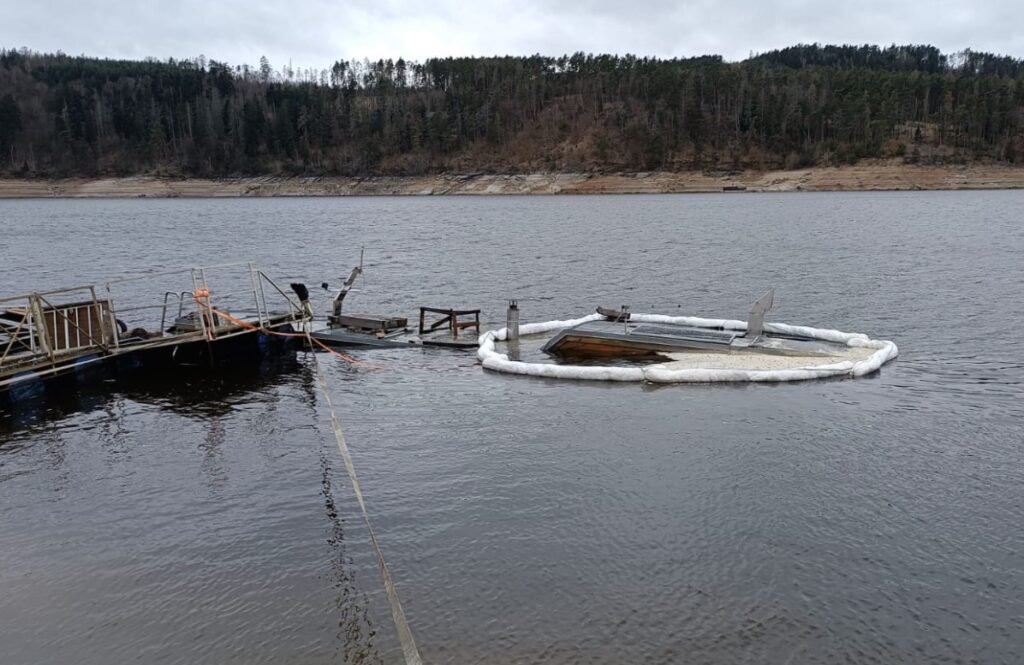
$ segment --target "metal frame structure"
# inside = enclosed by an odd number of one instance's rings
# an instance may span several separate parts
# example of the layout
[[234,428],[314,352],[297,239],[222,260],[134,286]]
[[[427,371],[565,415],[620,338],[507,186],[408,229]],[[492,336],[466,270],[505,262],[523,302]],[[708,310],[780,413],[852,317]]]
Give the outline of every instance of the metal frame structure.
[[[193,291],[164,291],[161,303],[116,309],[112,298],[97,297],[98,285],[79,286],[0,298],[0,390],[15,383],[21,374],[44,376],[57,373],[89,356],[104,358],[138,350],[178,345],[205,339],[209,344],[218,339],[253,332],[288,323],[300,323],[306,320],[304,309],[251,261],[182,269],[120,278],[101,285],[108,293],[116,285],[184,274],[191,282]],[[144,337],[121,337],[126,331],[117,316],[152,309],[161,310],[159,331]],[[230,268],[247,270],[249,288],[235,294],[211,293],[208,276],[211,271]],[[222,316],[232,296],[242,297],[253,305],[252,315]],[[267,304],[266,287],[268,283],[287,305],[287,311],[272,312]],[[182,316],[193,316],[197,328],[185,329],[178,326]],[[168,312],[177,303],[174,325],[168,326]]]
[[[88,350],[99,350],[105,352],[118,348],[117,326],[111,301],[97,299],[95,286],[83,286],[14,296],[0,299],[0,372],[11,366],[30,363],[36,359],[46,359],[53,363],[60,357]],[[59,296],[85,293],[89,294],[89,299],[56,304],[50,301]],[[87,315],[83,321],[83,312]]]

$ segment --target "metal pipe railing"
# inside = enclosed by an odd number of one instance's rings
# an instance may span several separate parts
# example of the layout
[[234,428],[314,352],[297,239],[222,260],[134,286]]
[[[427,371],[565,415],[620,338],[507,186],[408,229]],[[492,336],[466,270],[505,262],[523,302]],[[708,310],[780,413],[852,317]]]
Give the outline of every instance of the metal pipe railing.
[[[263,327],[272,322],[267,300],[266,284],[275,291],[287,306],[287,315],[294,320],[305,320],[304,307],[252,262],[230,262],[217,265],[150,272],[110,280],[101,284],[109,293],[113,286],[174,275],[190,275],[193,290],[164,291],[162,303],[142,304],[116,309],[111,298],[99,299],[96,285],[82,285],[2,297],[0,307],[13,313],[0,328],[0,367],[9,367],[16,356],[19,364],[28,360],[56,362],[57,356],[93,348],[109,353],[120,348],[120,325],[118,315],[161,309],[160,334],[166,330],[173,311],[172,304],[176,299],[178,318],[188,311],[190,299],[198,320],[197,327],[206,339],[212,341],[223,326],[213,310],[226,305]],[[242,267],[248,272],[248,286],[223,293],[212,293],[209,288],[208,271]],[[244,279],[244,273],[233,273],[226,278],[228,285],[239,285],[237,278]],[[255,310],[251,310],[243,300],[250,297]],[[58,299],[73,301],[54,305]]]
[[[14,331],[8,333],[11,337],[2,355],[0,355],[0,367],[2,367],[4,362],[8,357],[16,342],[21,342],[20,335],[21,331],[27,324],[31,325],[31,313],[29,313],[21,319]],[[36,346],[34,333],[30,327],[28,330],[29,348],[29,352],[36,353]],[[24,346],[24,341],[20,343]]]
[[0,304],[25,300],[29,300],[33,295],[50,296],[67,293],[88,292],[95,287],[90,286],[79,286],[40,292],[34,292],[21,294],[0,298]]
[[[268,283],[282,296],[289,305],[294,314],[297,314],[301,319],[302,315],[302,310],[301,306],[295,304],[293,300],[289,297],[287,293],[282,290],[271,278],[261,271],[259,271],[260,278]],[[265,306],[265,295],[264,297],[264,308]]]
[[200,269],[211,270],[248,265],[248,262],[234,262],[230,263],[220,264],[200,267],[185,267],[177,269],[142,274],[125,277],[107,281],[102,284],[109,290],[109,285],[139,281],[157,277],[179,274],[186,274]]

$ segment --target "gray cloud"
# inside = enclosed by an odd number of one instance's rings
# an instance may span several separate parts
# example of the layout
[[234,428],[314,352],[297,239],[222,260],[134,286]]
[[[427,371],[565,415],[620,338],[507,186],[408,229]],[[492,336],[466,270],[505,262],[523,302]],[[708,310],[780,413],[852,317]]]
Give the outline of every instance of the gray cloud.
[[734,61],[750,54],[799,43],[931,43],[948,52],[969,48],[1024,57],[1024,4],[1017,0],[988,0],[984,2],[861,0],[830,4],[808,0],[634,0],[578,0],[572,3],[547,0],[496,0],[486,3],[445,0],[412,3],[401,0],[301,0],[290,4],[263,0],[177,0],[173,3],[150,0],[46,0],[42,2],[9,2],[0,17],[0,46],[125,58],[207,57],[236,64],[254,64],[265,54],[276,68],[290,61],[297,67],[327,68],[335,59],[398,57],[421,60],[429,56],[593,52],[631,53],[667,57],[716,53]]

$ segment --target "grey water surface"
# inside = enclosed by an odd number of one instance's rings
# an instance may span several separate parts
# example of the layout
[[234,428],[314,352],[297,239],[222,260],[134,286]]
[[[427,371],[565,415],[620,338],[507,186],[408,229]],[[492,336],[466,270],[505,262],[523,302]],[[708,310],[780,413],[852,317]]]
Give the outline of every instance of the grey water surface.
[[[356,351],[359,367],[321,355],[379,538],[426,663],[1021,663],[1024,659],[1024,251],[1024,192],[936,192],[567,197],[395,198],[232,200],[45,200],[0,202],[0,295],[107,280],[127,273],[252,259],[280,282],[339,283],[365,246],[366,276],[350,307],[412,316],[419,305],[481,307],[489,324],[502,322],[506,298],[519,298],[524,322],[583,316],[599,304],[629,304],[634,311],[739,318],[767,286],[777,288],[772,320],[867,333],[899,344],[901,357],[869,378],[781,385],[660,387],[563,382],[484,373],[472,355],[440,350]],[[366,531],[332,436],[310,357],[303,353],[229,374],[119,380],[0,412],[0,663],[398,663],[401,656]]]

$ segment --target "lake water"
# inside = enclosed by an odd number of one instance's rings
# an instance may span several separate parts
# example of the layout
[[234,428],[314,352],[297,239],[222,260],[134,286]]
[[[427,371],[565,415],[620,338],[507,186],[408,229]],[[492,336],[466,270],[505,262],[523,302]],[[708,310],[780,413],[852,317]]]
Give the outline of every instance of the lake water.
[[[321,356],[378,534],[425,662],[432,663],[770,663],[1021,662],[1024,658],[1024,355],[1018,340],[1024,324],[1024,192],[941,192],[518,198],[0,201],[0,295],[91,282],[145,270],[253,259],[280,282],[338,283],[366,247],[366,276],[351,308],[409,314],[421,305],[482,307],[488,323],[502,322],[506,298],[519,298],[523,322],[583,316],[599,304],[629,304],[633,311],[743,318],[750,303],[770,285],[778,290],[772,320],[867,333],[899,344],[900,359],[867,379],[780,385],[659,387],[560,382],[484,373],[471,355],[445,351],[360,351],[366,369]],[[309,357],[303,355],[225,376],[118,381],[30,409],[0,414],[0,650],[3,663],[398,663],[401,658],[367,535],[330,430]]]

